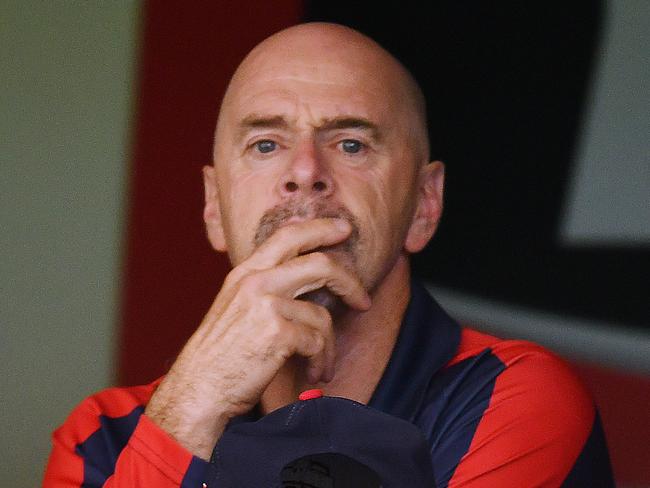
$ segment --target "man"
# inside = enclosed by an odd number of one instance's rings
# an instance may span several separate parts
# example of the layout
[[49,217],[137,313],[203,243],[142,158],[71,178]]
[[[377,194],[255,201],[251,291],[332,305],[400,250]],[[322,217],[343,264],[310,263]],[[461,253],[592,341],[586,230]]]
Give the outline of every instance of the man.
[[457,326],[410,276],[408,255],[420,251],[434,234],[442,211],[444,167],[440,161],[430,162],[424,102],[420,88],[405,68],[372,40],[344,26],[315,23],[290,27],[259,44],[238,67],[223,100],[215,134],[214,164],[204,168],[205,198],[204,218],[210,243],[218,251],[227,251],[234,266],[209,311],[164,378],[148,386],[104,391],[85,400],[57,432],[44,483],[51,486],[200,486],[209,480],[209,461],[229,423],[259,417],[294,401],[302,390],[319,387],[328,395],[352,399],[415,423],[429,440],[436,482],[440,486],[557,486],[579,482],[586,486],[608,485],[608,460],[594,406],[578,381],[561,361],[539,347],[519,341],[504,341]]

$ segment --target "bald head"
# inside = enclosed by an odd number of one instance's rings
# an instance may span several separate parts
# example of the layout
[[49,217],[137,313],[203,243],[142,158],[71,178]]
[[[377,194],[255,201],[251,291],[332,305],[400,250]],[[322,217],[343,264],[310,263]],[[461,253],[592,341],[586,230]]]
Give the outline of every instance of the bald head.
[[251,51],[235,72],[223,100],[216,131],[213,166],[205,169],[206,209],[204,213],[209,235],[215,249],[228,251],[233,264],[240,263],[283,225],[292,225],[292,221],[337,217],[349,221],[353,232],[336,257],[341,263],[357,272],[365,286],[370,289],[382,280],[403,252],[419,252],[435,230],[442,206],[444,170],[441,162],[430,163],[424,101],[421,91],[408,70],[373,40],[345,26],[322,23],[309,23],[288,28],[266,39]]
[[290,27],[271,36],[256,46],[241,63],[232,78],[222,102],[215,139],[215,154],[216,158],[224,123],[233,109],[241,110],[242,99],[251,101],[247,94],[259,91],[260,84],[280,79],[310,83],[337,83],[346,84],[371,93],[393,113],[402,112],[409,126],[407,131],[418,160],[427,162],[429,151],[425,101],[421,90],[410,72],[394,57],[369,37],[342,25],[326,23],[308,23]]

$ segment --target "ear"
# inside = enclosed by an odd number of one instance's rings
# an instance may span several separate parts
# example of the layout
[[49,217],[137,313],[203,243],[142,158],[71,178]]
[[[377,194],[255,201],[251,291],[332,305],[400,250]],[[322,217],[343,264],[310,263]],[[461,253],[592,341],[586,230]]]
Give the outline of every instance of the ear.
[[205,198],[205,204],[203,214],[204,221],[208,238],[213,248],[217,251],[223,252],[227,251],[224,235],[219,200],[215,167],[207,165],[203,167],[203,174]]
[[444,176],[444,164],[440,161],[434,161],[421,168],[417,190],[418,194],[414,215],[405,240],[405,250],[410,253],[415,253],[421,251],[429,241],[437,229],[442,214],[443,204]]

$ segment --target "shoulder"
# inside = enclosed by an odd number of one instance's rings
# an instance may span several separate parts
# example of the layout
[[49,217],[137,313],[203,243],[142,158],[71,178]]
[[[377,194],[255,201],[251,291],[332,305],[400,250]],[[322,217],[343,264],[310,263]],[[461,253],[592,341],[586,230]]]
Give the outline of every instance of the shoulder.
[[464,327],[461,336],[461,340],[456,356],[445,366],[451,376],[460,375],[467,381],[491,386],[490,398],[485,410],[499,413],[490,417],[498,423],[511,421],[517,418],[535,418],[530,427],[539,430],[540,437],[559,432],[586,438],[594,421],[595,407],[590,395],[569,364],[554,353],[537,344],[521,340],[505,340]]
[[[462,328],[461,341],[455,357],[446,365],[445,369],[457,369],[466,373],[473,370],[475,374],[483,372],[495,382],[494,394],[517,395],[525,393],[533,401],[545,401],[556,405],[560,403],[585,411],[593,411],[593,404],[589,394],[571,367],[566,361],[544,347],[528,341],[518,340],[506,340],[467,328]],[[491,367],[484,367],[487,363]]]
[[[420,421],[432,443],[433,452],[440,468],[438,477],[461,485],[473,479],[491,480],[497,486],[509,480],[522,479],[534,472],[541,485],[560,485],[582,451],[593,429],[596,419],[596,410],[592,399],[568,363],[543,347],[527,341],[500,339],[465,327],[456,355],[432,380]],[[543,473],[538,468],[543,465],[555,467]]]

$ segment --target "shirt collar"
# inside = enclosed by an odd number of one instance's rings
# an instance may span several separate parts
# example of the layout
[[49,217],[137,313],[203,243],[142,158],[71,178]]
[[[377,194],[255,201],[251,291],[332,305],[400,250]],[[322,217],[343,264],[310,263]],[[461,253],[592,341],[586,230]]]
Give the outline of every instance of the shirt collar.
[[407,307],[393,352],[385,371],[368,405],[379,410],[412,422],[418,411],[427,387],[431,379],[454,355],[460,343],[460,327],[436,302],[419,282],[412,280],[410,301]]

